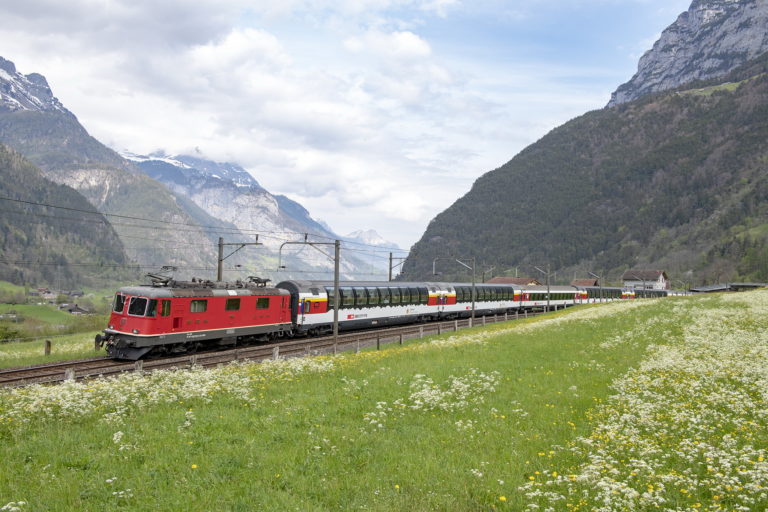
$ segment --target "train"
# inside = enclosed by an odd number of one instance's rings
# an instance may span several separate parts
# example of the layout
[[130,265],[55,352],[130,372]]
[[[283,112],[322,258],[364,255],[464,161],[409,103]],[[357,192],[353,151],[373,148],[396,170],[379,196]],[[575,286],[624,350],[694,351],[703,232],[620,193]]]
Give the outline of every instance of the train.
[[333,281],[285,280],[270,288],[266,280],[254,278],[245,281],[217,282],[206,280],[179,281],[151,276],[152,284],[122,287],[115,293],[108,325],[95,339],[113,359],[136,360],[146,357],[159,357],[221,347],[272,341],[299,336],[318,336],[333,333],[334,309],[338,308],[338,330],[344,331],[526,311],[560,309],[580,304],[665,296],[671,292],[664,290],[635,290],[616,287],[528,286],[502,284],[470,284],[466,283],[351,281],[339,283],[338,305],[334,303],[335,291]]

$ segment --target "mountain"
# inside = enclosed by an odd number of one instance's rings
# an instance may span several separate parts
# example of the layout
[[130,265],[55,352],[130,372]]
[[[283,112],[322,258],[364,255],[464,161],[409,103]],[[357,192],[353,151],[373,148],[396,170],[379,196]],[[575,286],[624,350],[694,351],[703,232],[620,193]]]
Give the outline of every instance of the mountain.
[[[0,207],[2,211],[0,218],[0,280],[29,285],[46,285],[59,289],[86,286],[103,286],[107,283],[122,279],[136,279],[137,273],[125,268],[129,262],[117,233],[106,219],[80,194],[68,186],[56,184],[45,178],[42,172],[17,153],[0,143]],[[45,207],[40,204],[58,205],[69,210]]]
[[622,85],[614,92],[608,105],[613,106],[632,101],[648,94],[667,91],[697,80],[704,80],[721,76],[768,50],[768,0],[694,0],[688,11],[681,14],[675,22],[663,32],[660,38],[648,52],[640,59],[637,72],[630,81]]
[[[0,142],[12,147],[40,169],[47,179],[73,188],[85,196],[100,212],[113,215],[110,219],[132,261],[153,269],[165,264],[182,267],[181,275],[212,273],[216,263],[215,236],[201,226],[210,226],[215,229],[233,227],[213,218],[184,199],[173,194],[163,185],[142,173],[130,162],[88,134],[76,117],[55,98],[44,77],[38,74],[21,75],[10,60],[0,59]],[[137,219],[153,219],[149,223]],[[133,219],[122,219],[113,216],[129,217]]]
[[346,235],[343,240],[369,246],[380,247],[397,251],[399,248],[396,244],[385,239],[374,230],[358,230]]
[[600,272],[616,277],[625,268],[664,268],[672,278],[690,282],[739,279],[768,281],[768,53],[717,79],[585,114],[550,132],[503,166],[480,177],[469,192],[431,222],[404,265],[404,279],[428,278],[435,257],[476,258],[478,271],[492,265],[499,271],[520,266],[536,274],[532,266],[550,265],[569,281],[573,273]]
[[[228,251],[225,268],[268,276],[282,266],[298,273],[295,277],[312,278],[312,271],[326,277],[331,264],[323,253],[309,246],[289,246],[280,252],[284,240],[298,238],[306,232],[317,236],[309,240],[332,240],[338,237],[323,225],[315,221],[304,207],[287,197],[269,193],[244,169],[237,164],[215,162],[198,156],[180,155],[173,157],[157,154],[144,157],[130,154],[125,158],[89,135],[76,118],[53,94],[45,78],[38,74],[21,75],[11,61],[0,58],[0,141],[14,148],[39,167],[48,179],[77,189],[101,212],[108,214],[130,258],[145,267],[156,269],[163,264],[180,267],[175,277],[214,277],[216,267],[218,237],[223,237],[227,243],[252,242],[257,231],[264,247],[245,251]],[[346,277],[369,276],[371,265],[353,251],[343,251],[342,270]],[[242,277],[229,274],[224,278]]]
[[[271,264],[275,270],[279,259],[285,266],[304,273],[314,270],[327,276],[328,258],[318,251],[305,247],[285,249],[281,254],[281,247],[286,240],[298,240],[305,234],[312,235],[310,240],[329,242],[339,237],[326,226],[314,220],[306,209],[298,203],[282,195],[274,195],[262,187],[247,171],[237,164],[211,161],[198,156],[180,155],[171,156],[159,153],[147,156],[123,153],[130,160],[144,173],[164,184],[177,196],[185,198],[214,217],[226,222],[240,230],[244,240],[260,232],[259,242],[264,244],[264,248],[249,252],[250,256],[240,264],[255,266]],[[351,252],[343,255],[342,270],[347,278],[370,272],[371,265]]]

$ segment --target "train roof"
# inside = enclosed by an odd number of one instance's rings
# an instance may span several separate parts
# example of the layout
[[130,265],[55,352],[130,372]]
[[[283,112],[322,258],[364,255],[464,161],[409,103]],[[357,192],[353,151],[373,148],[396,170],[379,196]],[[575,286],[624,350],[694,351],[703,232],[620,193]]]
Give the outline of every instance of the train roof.
[[[378,281],[340,281],[340,287],[422,287],[442,289],[453,288],[459,286],[472,287],[471,283],[420,282]],[[326,280],[288,280],[277,283],[276,287],[294,290],[301,292],[311,292],[313,288],[319,289],[326,287],[333,287],[334,282]],[[476,287],[508,287],[520,289],[520,286],[500,284],[476,283]]]
[[284,295],[288,293],[286,290],[276,288],[259,286],[246,286],[238,287],[235,285],[226,286],[223,282],[222,286],[212,287],[184,287],[166,286],[160,287],[149,285],[128,286],[119,288],[118,292],[128,295],[152,298],[193,297],[226,297],[249,296],[261,296]]
[[578,287],[570,286],[556,285],[552,285],[548,287],[545,285],[538,285],[534,286],[525,286],[521,288],[523,290],[527,292],[546,292],[549,290],[550,293],[561,293],[565,292],[572,293],[579,289]]

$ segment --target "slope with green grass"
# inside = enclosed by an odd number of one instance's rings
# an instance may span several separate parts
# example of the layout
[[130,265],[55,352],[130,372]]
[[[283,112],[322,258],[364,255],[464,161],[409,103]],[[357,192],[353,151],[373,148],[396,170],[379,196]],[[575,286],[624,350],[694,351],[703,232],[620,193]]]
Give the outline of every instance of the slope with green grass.
[[[210,370],[176,371],[130,375],[108,380],[0,391],[0,500],[25,510],[447,510],[525,510],[532,506],[557,510],[610,510],[666,508],[683,510],[765,508],[768,399],[758,382],[768,358],[768,292],[735,296],[669,299],[584,307],[537,319],[484,328],[376,352],[237,365]],[[697,404],[714,402],[719,396],[723,403],[713,412]],[[746,336],[750,343],[739,345],[735,340]]]

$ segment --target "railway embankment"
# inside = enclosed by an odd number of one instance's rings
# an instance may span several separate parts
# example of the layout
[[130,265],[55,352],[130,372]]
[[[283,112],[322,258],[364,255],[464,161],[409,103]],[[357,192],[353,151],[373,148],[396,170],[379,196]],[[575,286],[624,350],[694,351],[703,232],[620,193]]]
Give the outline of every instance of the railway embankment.
[[765,373],[768,361],[768,291],[732,295],[625,302],[574,309],[552,315],[389,345],[385,350],[230,365],[205,369],[134,372],[114,378],[0,390],[0,505],[26,510],[325,510],[459,510],[594,509],[754,510],[766,508],[768,481],[768,398]]

